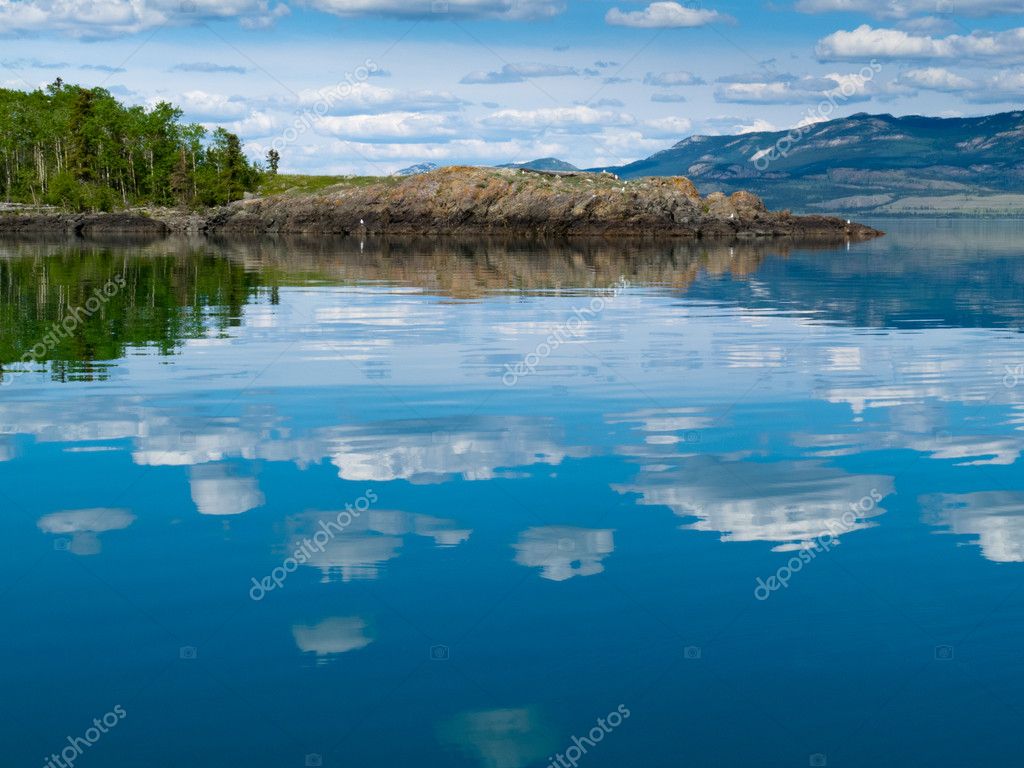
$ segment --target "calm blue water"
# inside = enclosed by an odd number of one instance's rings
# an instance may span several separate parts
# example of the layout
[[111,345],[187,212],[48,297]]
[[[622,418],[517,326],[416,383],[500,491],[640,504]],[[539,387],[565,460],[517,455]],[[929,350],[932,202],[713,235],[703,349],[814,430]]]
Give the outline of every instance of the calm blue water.
[[[2,738],[6,765],[43,766],[73,742],[64,764],[105,768],[207,766],[682,766],[981,766],[1018,764],[1024,681],[1024,223],[883,222],[884,240],[829,250],[756,246],[587,246],[541,249],[485,243],[0,244],[6,384],[0,391]],[[75,306],[75,288],[118,278],[126,282],[104,308],[37,361],[22,354]]]

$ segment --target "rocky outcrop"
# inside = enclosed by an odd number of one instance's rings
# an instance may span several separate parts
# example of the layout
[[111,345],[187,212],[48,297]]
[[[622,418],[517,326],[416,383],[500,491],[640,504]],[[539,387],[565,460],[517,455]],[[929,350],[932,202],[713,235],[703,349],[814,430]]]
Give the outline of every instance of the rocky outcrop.
[[108,213],[74,214],[53,209],[24,212],[10,212],[0,215],[0,234],[62,234],[71,236],[96,237],[116,235],[151,236],[161,237],[170,234],[174,228],[164,221],[135,213]]
[[[742,191],[728,197],[718,192],[703,199],[694,185],[684,177],[646,178],[628,182],[606,173],[564,173],[511,169],[450,167],[406,178],[386,177],[369,184],[341,184],[314,195],[281,195],[242,201],[209,212],[203,219],[169,211],[149,211],[146,216],[123,214],[76,216],[59,214],[53,224],[79,234],[121,230],[135,235],[164,229],[185,234],[232,235],[304,234],[327,235],[480,235],[561,237],[565,236],[715,238],[784,237],[805,240],[862,240],[882,234],[868,227],[825,216],[802,217],[768,211],[759,197]],[[9,215],[0,217],[0,232],[10,231]],[[44,225],[25,220],[20,227]]]
[[760,199],[751,194],[713,195],[704,200],[686,177],[647,178],[625,183],[610,174],[532,172],[527,170],[453,167],[399,180],[388,179],[366,186],[335,187],[313,197],[275,197],[239,202],[216,212],[208,219],[208,233],[256,234],[277,233],[357,234],[528,234],[550,236],[630,236],[698,238],[711,237],[785,237],[843,239],[863,239],[880,235],[874,229],[828,217],[799,217],[767,211]]

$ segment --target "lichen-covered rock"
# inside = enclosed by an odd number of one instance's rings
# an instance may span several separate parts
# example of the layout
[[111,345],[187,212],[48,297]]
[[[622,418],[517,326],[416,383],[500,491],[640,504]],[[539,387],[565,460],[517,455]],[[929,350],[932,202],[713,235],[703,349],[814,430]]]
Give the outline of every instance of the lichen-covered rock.
[[744,215],[756,215],[762,213],[766,213],[767,209],[762,199],[755,194],[745,191],[738,191],[730,196],[729,200],[739,214]]
[[506,234],[705,237],[797,236],[806,238],[859,239],[880,235],[874,230],[823,216],[806,219],[770,214],[758,196],[742,192],[729,197],[716,192],[703,201],[693,183],[683,177],[653,177],[626,182],[608,174],[535,172],[519,169],[452,167],[401,179],[387,178],[368,186],[337,186],[317,196],[299,197],[281,196],[233,204],[209,217],[209,232],[258,234],[268,232],[340,234]]

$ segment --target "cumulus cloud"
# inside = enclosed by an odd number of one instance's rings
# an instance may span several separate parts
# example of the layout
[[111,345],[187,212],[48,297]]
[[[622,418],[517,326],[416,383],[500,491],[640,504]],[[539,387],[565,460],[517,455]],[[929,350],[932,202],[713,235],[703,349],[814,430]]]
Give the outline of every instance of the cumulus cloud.
[[755,133],[770,133],[784,130],[770,121],[760,118],[751,119],[736,116],[720,115],[701,121],[698,129],[710,135],[741,135]]
[[901,74],[898,80],[906,85],[924,90],[928,90],[949,93],[957,93],[966,91],[976,87],[975,83],[967,78],[956,74],[947,69],[939,67],[926,68],[909,70]]
[[327,116],[317,121],[316,126],[317,130],[337,137],[371,143],[435,140],[442,141],[455,137],[459,131],[461,124],[453,115],[401,112],[368,115],[336,116]]
[[654,73],[648,72],[643,79],[644,84],[660,87],[672,87],[685,86],[704,85],[705,81],[697,75],[687,71],[670,72]]
[[255,110],[243,120],[234,122],[228,125],[228,129],[246,139],[262,137],[268,137],[282,129],[282,121],[275,116],[266,112]]
[[[212,93],[201,90],[191,90],[169,100],[181,108],[190,119],[204,121],[219,121],[240,119],[248,115],[249,111],[245,101],[241,97],[227,96],[222,94]],[[152,99],[151,104],[159,101],[164,99]]]
[[[931,14],[943,11],[943,3],[938,0],[891,0],[887,3],[876,0],[798,0],[795,6],[797,10],[806,13],[848,12],[867,13],[879,18],[903,19],[920,14]],[[945,4],[948,11],[963,16],[988,16],[1004,14],[1020,14],[1022,7],[1020,0],[956,0]]]
[[800,78],[786,75],[766,76],[755,80],[756,75],[749,76],[733,76],[721,78],[715,92],[715,100],[722,103],[758,104],[800,104],[818,100],[837,90],[840,85],[839,81],[831,77],[815,77],[807,76]]
[[1024,71],[1004,71],[988,79],[984,83],[968,92],[965,97],[967,101],[982,104],[991,104],[1007,102],[1013,102],[1018,103],[1024,99]]
[[101,544],[97,534],[126,529],[135,521],[136,517],[125,509],[98,508],[57,512],[43,516],[36,524],[45,533],[71,537],[68,543],[68,550],[77,555],[95,555],[101,552]]
[[1024,27],[997,32],[975,31],[966,36],[957,34],[941,37],[912,34],[899,29],[875,28],[865,24],[852,31],[840,30],[820,40],[816,47],[816,54],[820,60],[961,60],[1016,61],[1024,59]]
[[752,123],[746,124],[740,124],[733,127],[734,132],[741,135],[751,133],[774,132],[780,129],[769,121],[762,119],[755,119]]
[[576,106],[561,108],[544,108],[533,110],[504,109],[493,113],[480,121],[484,126],[509,130],[533,130],[552,129],[559,130],[572,129],[578,131],[594,131],[611,126],[631,125],[636,121],[627,114],[595,109],[587,106]]
[[282,3],[272,6],[268,0],[188,0],[184,3],[179,0],[0,0],[0,28],[6,32],[54,32],[87,39],[105,38],[136,33],[167,25],[187,25],[213,19],[237,19],[244,27],[265,27],[275,19],[288,13],[288,7]]
[[513,2],[506,0],[446,0],[442,3],[436,3],[432,0],[308,0],[309,5],[319,10],[342,16],[370,16],[434,18],[440,20],[453,17],[466,18],[486,18],[504,20],[519,20],[551,17],[563,12],[565,3],[554,0],[517,0]]
[[614,538],[612,529],[587,529],[551,526],[530,528],[522,533],[514,546],[516,550],[515,562],[526,567],[539,568],[541,577],[553,581],[564,581],[577,576],[587,576],[599,574],[604,570],[603,560],[614,551]]
[[825,100],[852,102],[863,101],[875,97],[886,100],[910,93],[911,89],[902,83],[881,81],[878,76],[882,66],[875,63],[853,72],[834,72],[819,76],[796,76],[786,73],[735,75],[719,78],[715,94],[716,100],[722,103],[757,104],[798,104],[819,102]]
[[646,121],[643,125],[643,132],[646,137],[667,138],[679,138],[690,133],[693,126],[690,118],[671,116]]
[[520,83],[532,78],[567,76],[575,76],[580,74],[574,67],[536,63],[522,63],[520,64],[507,64],[497,71],[475,71],[466,75],[460,82],[464,84],[497,84]]
[[307,653],[314,653],[319,658],[356,651],[366,647],[374,641],[366,621],[360,617],[333,617],[313,625],[295,625],[292,629],[295,641],[300,650]]
[[623,11],[616,7],[607,12],[605,19],[609,25],[651,29],[662,28],[688,28],[699,27],[722,21],[731,21],[731,17],[709,9],[686,7],[677,2],[654,2],[641,11]]

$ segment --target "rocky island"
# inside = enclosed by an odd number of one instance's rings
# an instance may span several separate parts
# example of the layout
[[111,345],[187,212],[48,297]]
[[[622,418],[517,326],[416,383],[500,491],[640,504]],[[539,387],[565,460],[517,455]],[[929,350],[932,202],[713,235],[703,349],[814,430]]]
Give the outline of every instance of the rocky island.
[[407,177],[384,177],[343,182],[314,193],[286,193],[246,199],[196,214],[165,208],[150,208],[118,213],[74,214],[56,210],[8,211],[0,215],[0,234],[59,232],[83,236],[117,234],[273,235],[278,234],[353,235],[493,235],[538,236],[661,237],[697,239],[790,238],[804,240],[865,240],[883,234],[869,227],[829,216],[795,216],[787,211],[769,212],[758,196],[745,192],[701,196],[694,184],[685,177],[651,177],[625,181],[610,173],[560,172],[499,168],[451,167]]

